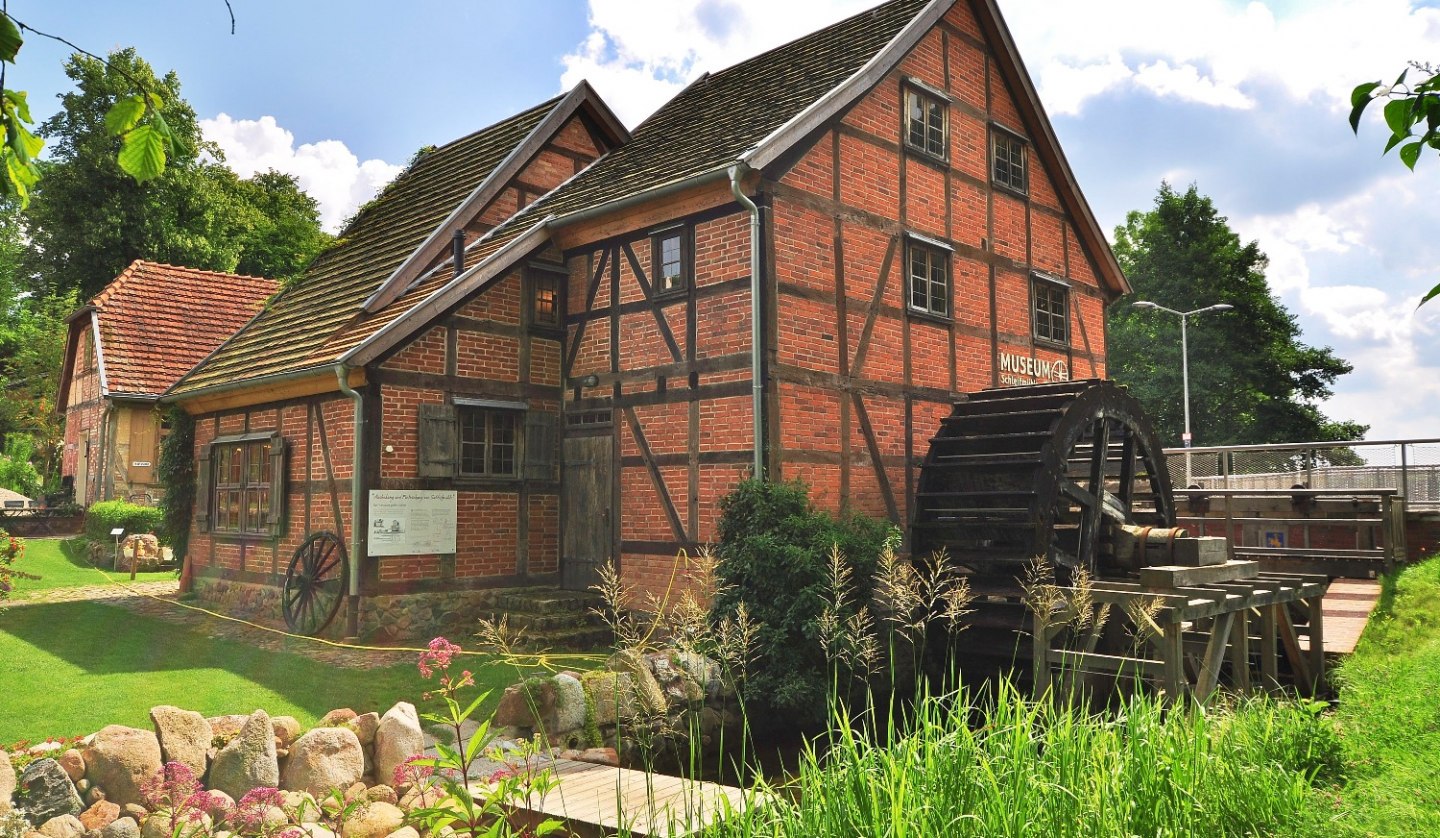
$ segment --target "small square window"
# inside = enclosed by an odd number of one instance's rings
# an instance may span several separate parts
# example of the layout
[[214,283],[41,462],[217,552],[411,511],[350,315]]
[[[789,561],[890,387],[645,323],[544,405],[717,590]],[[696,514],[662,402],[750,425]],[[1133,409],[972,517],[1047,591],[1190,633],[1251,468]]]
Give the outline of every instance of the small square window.
[[999,185],[1022,194],[1027,193],[1027,180],[1025,142],[1018,137],[1002,130],[992,130],[992,181]]
[[685,228],[677,228],[656,233],[652,238],[652,259],[653,293],[659,295],[680,292],[689,287],[691,270],[691,256]]
[[947,109],[945,103],[935,97],[907,87],[905,94],[905,131],[906,143],[909,147],[942,160],[947,158]]
[[466,476],[492,476],[509,477],[517,475],[519,426],[520,413],[516,411],[461,407],[459,411],[459,473]]
[[560,275],[550,271],[540,270],[532,270],[530,274],[531,321],[533,325],[545,327],[557,327],[561,325]]
[[1034,336],[1038,339],[1061,344],[1068,344],[1068,305],[1069,289],[1061,284],[1037,277],[1032,282],[1032,295],[1034,330]]
[[950,317],[951,254],[948,250],[916,241],[909,241],[907,249],[908,305],[911,310],[941,317]]

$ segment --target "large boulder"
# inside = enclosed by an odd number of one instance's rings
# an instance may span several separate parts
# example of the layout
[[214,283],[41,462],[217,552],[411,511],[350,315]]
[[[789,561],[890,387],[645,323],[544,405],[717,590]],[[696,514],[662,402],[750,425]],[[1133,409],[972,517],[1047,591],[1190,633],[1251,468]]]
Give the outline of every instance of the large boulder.
[[273,727],[269,716],[262,710],[256,710],[248,719],[235,737],[216,754],[211,766],[209,781],[210,787],[225,792],[237,801],[254,788],[279,786],[279,769]]
[[160,746],[163,760],[167,763],[174,762],[185,765],[198,778],[205,776],[209,751],[214,735],[211,726],[202,714],[172,706],[164,705],[151,708],[150,715]]
[[645,656],[646,663],[661,689],[671,710],[682,711],[689,709],[703,701],[705,697],[704,690],[688,672],[675,664],[670,652],[657,652]]
[[271,719],[278,748],[287,749],[298,739],[302,731],[302,727],[298,720],[292,716],[276,716]]
[[[642,715],[659,715],[665,713],[668,703],[664,692],[657,681],[646,659],[640,652],[626,649],[616,652],[607,661],[606,667],[613,672],[629,674],[632,678],[634,691],[640,709]],[[621,716],[625,715],[622,709]]]
[[84,833],[85,829],[82,823],[73,815],[66,814],[49,819],[39,827],[39,832],[48,838],[77,838]]
[[119,818],[122,810],[119,805],[105,800],[101,800],[91,806],[79,816],[79,821],[84,827],[86,831],[102,829]]
[[86,773],[86,766],[82,754],[78,749],[70,748],[61,753],[56,759],[72,781],[78,783],[85,779]]
[[399,702],[384,714],[376,729],[373,748],[375,776],[380,782],[390,781],[394,775],[395,768],[413,756],[423,753],[425,746],[424,736],[415,707],[407,702]]
[[17,788],[19,794],[23,796],[23,807],[31,823],[42,823],[62,815],[77,815],[84,810],[84,805],[68,775],[54,758],[43,758],[30,763],[19,776]]
[[383,802],[370,802],[361,806],[346,818],[341,833],[344,838],[384,838],[404,826],[405,814],[398,806]]
[[137,822],[129,816],[119,818],[99,831],[100,838],[140,838],[140,830]]
[[695,652],[678,651],[669,655],[673,665],[683,671],[704,690],[706,700],[712,702],[727,697],[728,691],[721,666],[717,661]]
[[584,728],[586,715],[586,700],[585,689],[579,680],[572,675],[563,673],[555,676],[551,679],[555,686],[556,701],[552,727],[547,730],[558,737]]
[[191,810],[182,810],[177,814],[174,810],[163,808],[155,811],[145,818],[140,830],[141,838],[204,838],[212,833],[213,822],[209,815]]
[[321,727],[312,730],[299,737],[292,745],[279,786],[287,790],[304,790],[318,797],[336,788],[344,789],[359,781],[363,775],[365,762],[361,743],[354,732],[345,727]]
[[557,700],[556,684],[553,679],[531,678],[507,688],[502,695],[494,715],[493,724],[498,727],[531,728],[552,728]]
[[96,733],[83,752],[87,780],[104,790],[107,799],[120,805],[142,802],[141,786],[160,772],[163,764],[158,739],[153,732],[117,725],[109,725]]
[[11,799],[17,787],[17,777],[7,752],[0,750],[0,814],[6,813],[11,807]]

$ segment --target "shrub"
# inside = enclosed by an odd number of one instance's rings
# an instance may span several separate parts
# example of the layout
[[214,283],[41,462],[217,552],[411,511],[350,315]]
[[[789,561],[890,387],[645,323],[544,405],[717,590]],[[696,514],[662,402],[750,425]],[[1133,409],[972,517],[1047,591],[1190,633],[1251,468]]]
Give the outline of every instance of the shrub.
[[38,496],[41,486],[40,474],[31,461],[33,450],[33,443],[30,437],[17,433],[11,433],[6,437],[3,453],[0,453],[0,487],[12,490],[33,499]]
[[196,474],[194,456],[194,418],[177,406],[171,406],[166,416],[171,432],[162,439],[158,463],[158,473],[164,492],[159,505],[163,512],[164,523],[161,534],[161,541],[170,546],[177,562],[183,563],[187,553],[196,484]]
[[15,578],[26,578],[33,579],[38,578],[15,569],[12,565],[23,556],[25,544],[19,539],[11,536],[0,528],[0,603],[7,599],[13,587]]
[[803,484],[747,480],[721,500],[717,569],[720,591],[711,610],[714,620],[732,616],[741,601],[758,624],[756,658],[749,670],[745,692],[751,723],[764,719],[764,726],[817,728],[826,722],[831,678],[819,635],[818,620],[829,593],[828,556],[837,545],[854,569],[857,602],[869,602],[876,561],[888,532],[885,524],[860,516],[847,516],[838,520],[814,507]]
[[114,528],[123,527],[126,535],[156,533],[163,527],[163,512],[160,508],[143,506],[119,500],[97,502],[91,505],[86,512],[85,531],[86,537],[93,543],[104,545],[113,545],[113,537],[109,534]]

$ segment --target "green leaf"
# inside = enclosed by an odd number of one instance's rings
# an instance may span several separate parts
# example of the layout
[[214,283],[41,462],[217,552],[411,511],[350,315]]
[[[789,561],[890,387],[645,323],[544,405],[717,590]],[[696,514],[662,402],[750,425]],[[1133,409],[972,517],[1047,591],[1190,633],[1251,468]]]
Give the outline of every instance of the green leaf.
[[1428,292],[1421,300],[1419,304],[1421,306],[1440,295],[1440,284],[1438,284]]
[[23,38],[13,19],[6,13],[0,12],[0,61],[13,62],[23,42]]
[[146,112],[145,100],[139,96],[132,96],[120,100],[110,107],[105,116],[105,126],[108,133],[117,136],[122,135],[134,128]]
[[1371,101],[1373,91],[1380,86],[1379,80],[1358,85],[1353,89],[1350,99],[1352,106],[1358,106]]
[[1369,95],[1369,91],[1374,89],[1379,83],[1369,83],[1356,88],[1355,95],[1360,94],[1361,90],[1366,91],[1353,104],[1352,110],[1349,119],[1353,131],[1358,134],[1358,125],[1363,113],[1373,100]]
[[168,144],[165,135],[152,124],[143,124],[137,126],[125,134],[118,160],[121,169],[141,183],[155,178],[164,173],[166,161],[166,148]]
[[1387,125],[1394,134],[1401,135],[1408,134],[1411,118],[1411,103],[1409,99],[1394,99],[1387,103],[1384,109],[1384,117]]
[[1418,140],[1401,147],[1399,154],[1401,161],[1409,168],[1413,170],[1424,144]]
[[7,110],[12,109],[18,118],[25,123],[33,122],[28,104],[28,95],[26,91],[10,90],[5,90],[4,95],[8,106]]

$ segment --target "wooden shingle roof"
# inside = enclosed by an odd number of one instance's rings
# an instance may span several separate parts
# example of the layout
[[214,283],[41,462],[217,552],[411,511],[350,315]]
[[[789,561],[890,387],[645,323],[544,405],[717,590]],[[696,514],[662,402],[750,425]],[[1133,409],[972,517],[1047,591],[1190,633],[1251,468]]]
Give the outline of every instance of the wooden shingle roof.
[[297,284],[278,296],[270,306],[175,387],[172,393],[180,396],[213,385],[286,373],[333,362],[336,356],[323,350],[329,340],[360,312],[363,303],[505,159],[564,98],[557,97],[524,112],[424,154],[357,215],[332,247],[317,257]]
[[107,394],[157,397],[260,311],[264,301],[278,289],[278,283],[271,279],[207,271],[137,260],[93,298],[87,308],[96,312]]

